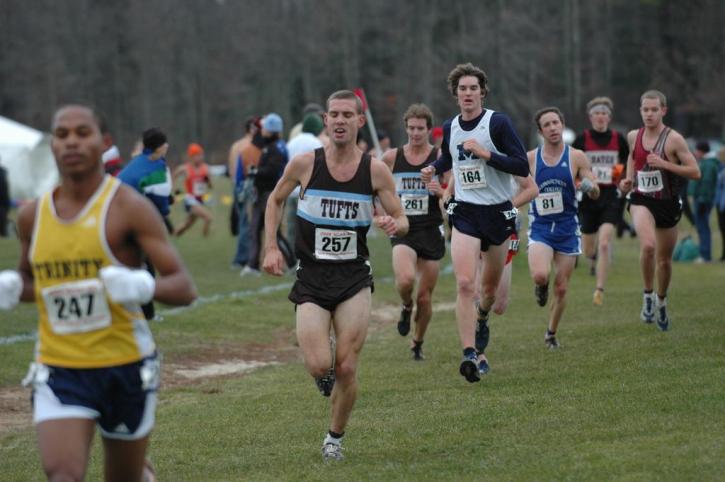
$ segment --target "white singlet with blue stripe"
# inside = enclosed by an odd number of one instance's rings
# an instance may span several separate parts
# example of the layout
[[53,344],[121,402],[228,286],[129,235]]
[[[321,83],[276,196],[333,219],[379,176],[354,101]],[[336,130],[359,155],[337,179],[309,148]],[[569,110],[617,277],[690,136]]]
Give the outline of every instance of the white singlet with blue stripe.
[[455,180],[455,200],[481,205],[496,205],[511,200],[515,193],[515,185],[512,181],[513,175],[504,172],[489,166],[485,160],[479,158],[469,151],[463,149],[463,143],[472,138],[482,147],[492,152],[503,155],[495,146],[490,136],[490,121],[494,111],[487,109],[478,124],[473,130],[467,131],[462,128],[459,121],[460,115],[456,116],[451,123],[449,146]]

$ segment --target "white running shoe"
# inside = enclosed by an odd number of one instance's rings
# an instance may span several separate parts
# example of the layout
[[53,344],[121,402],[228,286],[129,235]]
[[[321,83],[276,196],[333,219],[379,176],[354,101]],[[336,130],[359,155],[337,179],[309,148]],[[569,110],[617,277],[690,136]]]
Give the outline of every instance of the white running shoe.
[[655,307],[656,295],[653,293],[645,293],[643,296],[643,303],[641,313],[641,320],[648,324],[654,322],[655,314]]
[[250,266],[246,266],[241,270],[240,275],[242,277],[250,276],[257,277],[261,276],[261,272],[258,270],[248,267]]
[[344,456],[342,453],[343,447],[339,444],[329,442],[322,445],[322,455],[325,462],[333,460],[338,461],[343,460]]

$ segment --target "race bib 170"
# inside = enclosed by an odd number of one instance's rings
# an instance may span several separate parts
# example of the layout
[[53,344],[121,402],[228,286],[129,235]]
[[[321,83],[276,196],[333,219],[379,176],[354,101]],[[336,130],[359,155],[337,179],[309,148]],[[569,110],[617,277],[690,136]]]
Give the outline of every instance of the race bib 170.
[[638,191],[646,193],[657,192],[663,189],[663,180],[661,171],[657,170],[651,171],[637,171],[637,187]]

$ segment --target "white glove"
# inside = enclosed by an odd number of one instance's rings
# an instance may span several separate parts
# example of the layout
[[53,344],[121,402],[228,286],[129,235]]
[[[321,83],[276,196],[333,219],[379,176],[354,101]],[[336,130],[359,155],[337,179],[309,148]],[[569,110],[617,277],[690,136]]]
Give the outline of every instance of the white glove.
[[579,190],[585,194],[591,192],[594,188],[594,183],[588,178],[586,177],[581,180],[579,187]]
[[110,299],[117,303],[123,304],[128,303],[141,304],[145,304],[153,299],[155,288],[155,281],[149,272],[139,269],[131,269],[119,266],[108,266],[100,269],[99,276],[103,283]]
[[10,310],[16,306],[19,303],[23,288],[23,280],[18,272],[10,270],[0,271],[0,310]]

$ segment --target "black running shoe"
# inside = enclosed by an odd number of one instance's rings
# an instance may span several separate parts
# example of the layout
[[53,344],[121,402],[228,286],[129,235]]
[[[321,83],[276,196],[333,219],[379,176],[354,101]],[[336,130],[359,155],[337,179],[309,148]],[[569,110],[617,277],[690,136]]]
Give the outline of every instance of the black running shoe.
[[460,366],[459,371],[462,376],[470,383],[479,382],[480,380],[480,376],[479,371],[477,365],[477,357],[476,353],[472,353],[467,356],[465,356]]
[[411,347],[411,351],[413,355],[413,360],[418,361],[422,361],[426,358],[423,356],[422,349],[422,342],[418,342],[414,341],[414,345]]
[[330,397],[335,383],[335,375],[334,368],[330,368],[325,376],[315,378],[315,382],[320,393],[325,397]]
[[476,323],[475,342],[475,346],[476,350],[480,353],[484,352],[489,342],[490,331],[487,323],[488,321],[488,316],[483,319],[479,318]]
[[542,307],[546,305],[548,300],[548,288],[549,286],[548,283],[544,285],[535,285],[535,294],[538,305]]
[[560,348],[560,344],[559,343],[554,335],[549,335],[551,336],[545,336],[545,346],[551,350],[556,350]]
[[407,336],[410,331],[410,320],[412,312],[412,309],[406,309],[404,306],[401,310],[400,318],[398,322],[397,327],[398,331],[401,336]]

